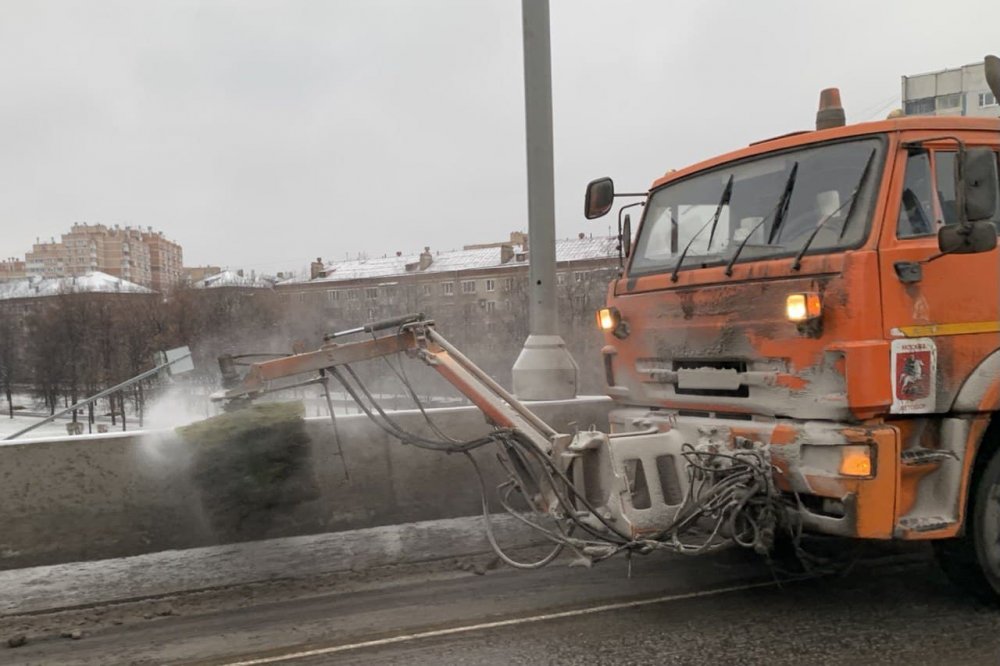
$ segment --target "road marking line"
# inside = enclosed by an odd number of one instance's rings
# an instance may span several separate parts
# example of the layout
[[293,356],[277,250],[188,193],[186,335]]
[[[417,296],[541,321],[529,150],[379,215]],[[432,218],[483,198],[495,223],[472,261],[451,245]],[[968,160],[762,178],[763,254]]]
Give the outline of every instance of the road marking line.
[[382,646],[429,638],[439,637],[512,626],[580,616],[630,608],[647,606],[662,603],[716,595],[779,585],[775,580],[695,592],[662,596],[646,599],[606,604],[585,608],[526,617],[406,634],[385,638],[327,647],[285,654],[234,662],[227,662],[225,666],[254,666],[350,651],[359,649]]

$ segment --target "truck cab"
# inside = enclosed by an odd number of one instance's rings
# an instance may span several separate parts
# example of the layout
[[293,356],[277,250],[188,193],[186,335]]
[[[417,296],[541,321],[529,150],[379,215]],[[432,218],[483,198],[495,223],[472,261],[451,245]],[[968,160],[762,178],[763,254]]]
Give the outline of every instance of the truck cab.
[[[678,432],[687,442],[732,447],[749,442],[769,448],[775,484],[806,530],[855,538],[935,539],[949,574],[972,586],[1000,592],[1000,420],[993,419],[1000,407],[1000,252],[995,243],[1000,217],[1000,119],[951,117],[902,117],[852,125],[830,122],[828,105],[819,114],[821,129],[777,137],[667,174],[653,182],[642,203],[641,223],[633,240],[627,223],[622,232],[624,264],[597,319],[606,336],[603,357],[608,393],[617,403],[611,415],[612,432]],[[651,451],[630,468],[634,524],[671,501],[672,471]],[[601,179],[588,186],[588,218],[605,211],[613,195],[611,180]]]

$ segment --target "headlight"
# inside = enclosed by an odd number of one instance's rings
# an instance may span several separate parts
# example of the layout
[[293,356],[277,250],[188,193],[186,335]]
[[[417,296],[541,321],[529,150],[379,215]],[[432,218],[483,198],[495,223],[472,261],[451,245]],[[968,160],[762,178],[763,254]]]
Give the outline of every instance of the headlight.
[[620,339],[624,339],[629,336],[630,330],[627,322],[623,320],[619,311],[615,307],[599,309],[596,314],[598,328],[603,331],[610,331],[616,337]]
[[597,324],[600,330],[605,331],[612,331],[618,324],[620,320],[620,315],[616,308],[604,308],[597,311],[596,315],[597,319]]
[[786,315],[789,321],[796,323],[803,323],[820,317],[822,313],[821,299],[817,293],[795,293],[787,295],[786,304]]

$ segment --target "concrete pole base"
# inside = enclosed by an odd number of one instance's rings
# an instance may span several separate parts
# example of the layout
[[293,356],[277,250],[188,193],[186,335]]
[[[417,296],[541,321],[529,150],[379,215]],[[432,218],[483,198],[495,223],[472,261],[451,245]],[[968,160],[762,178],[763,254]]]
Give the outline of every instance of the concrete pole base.
[[564,340],[558,335],[541,335],[531,334],[527,339],[512,369],[513,391],[516,397],[521,400],[548,400],[567,399],[576,397],[578,382],[578,366],[567,349]]

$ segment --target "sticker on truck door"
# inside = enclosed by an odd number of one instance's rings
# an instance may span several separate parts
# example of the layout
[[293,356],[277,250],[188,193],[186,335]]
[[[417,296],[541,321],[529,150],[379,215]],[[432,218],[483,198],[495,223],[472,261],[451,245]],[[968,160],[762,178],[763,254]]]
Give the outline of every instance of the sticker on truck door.
[[891,412],[900,414],[929,413],[934,411],[936,400],[936,347],[932,339],[928,338],[893,340],[891,346],[891,369],[894,385]]

